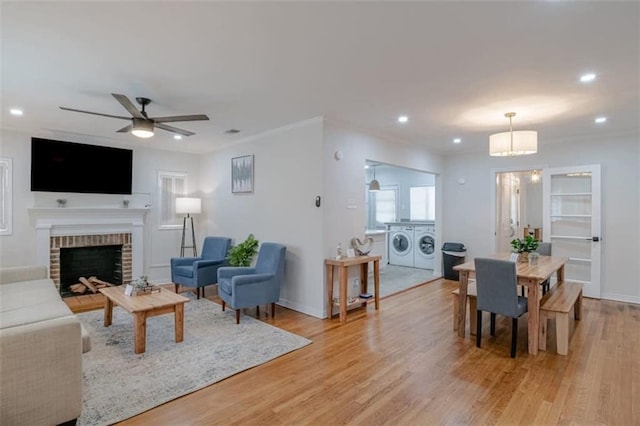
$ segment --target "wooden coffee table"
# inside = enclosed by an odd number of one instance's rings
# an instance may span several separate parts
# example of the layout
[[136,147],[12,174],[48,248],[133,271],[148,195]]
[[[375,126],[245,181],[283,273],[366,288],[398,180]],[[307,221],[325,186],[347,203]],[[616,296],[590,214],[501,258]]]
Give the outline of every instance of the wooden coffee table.
[[112,313],[114,304],[119,305],[132,315],[134,319],[134,348],[136,354],[144,353],[146,345],[146,318],[174,312],[175,318],[175,341],[178,343],[183,341],[184,317],[184,303],[189,301],[189,299],[164,288],[158,293],[140,296],[128,296],[124,295],[125,285],[103,288],[99,290],[105,297],[104,314],[104,326],[107,327],[111,325],[112,321]]

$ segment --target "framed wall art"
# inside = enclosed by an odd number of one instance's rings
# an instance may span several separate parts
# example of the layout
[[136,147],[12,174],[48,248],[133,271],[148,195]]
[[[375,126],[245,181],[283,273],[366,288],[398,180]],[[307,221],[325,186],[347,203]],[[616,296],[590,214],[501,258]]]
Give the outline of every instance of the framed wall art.
[[247,155],[245,156],[232,158],[231,163],[231,185],[232,193],[249,193],[253,192],[254,176],[254,155]]

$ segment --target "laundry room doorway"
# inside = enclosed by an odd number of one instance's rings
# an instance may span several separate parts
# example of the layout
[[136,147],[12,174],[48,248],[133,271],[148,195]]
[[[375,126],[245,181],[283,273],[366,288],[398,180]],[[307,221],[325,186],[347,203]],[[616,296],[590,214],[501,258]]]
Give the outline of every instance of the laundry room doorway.
[[367,160],[365,166],[365,204],[366,236],[374,238],[375,253],[383,256],[380,274],[380,296],[383,297],[400,292],[440,277],[438,245],[437,208],[437,174],[391,165],[377,161]]

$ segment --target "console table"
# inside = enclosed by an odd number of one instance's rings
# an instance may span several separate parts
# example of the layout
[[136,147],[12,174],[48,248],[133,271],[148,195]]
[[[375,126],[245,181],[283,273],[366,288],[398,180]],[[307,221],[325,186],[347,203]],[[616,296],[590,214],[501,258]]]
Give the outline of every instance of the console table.
[[[351,266],[360,266],[360,293],[367,293],[368,281],[368,268],[369,262],[373,262],[374,280],[374,293],[375,309],[379,310],[379,264],[381,256],[367,256],[347,257],[340,259],[329,258],[325,260],[327,283],[327,312],[328,318],[332,318],[333,314],[333,308],[334,268],[338,267],[340,321],[341,325],[346,323],[347,309],[348,269]],[[366,306],[367,299],[358,298],[351,304],[361,303]]]

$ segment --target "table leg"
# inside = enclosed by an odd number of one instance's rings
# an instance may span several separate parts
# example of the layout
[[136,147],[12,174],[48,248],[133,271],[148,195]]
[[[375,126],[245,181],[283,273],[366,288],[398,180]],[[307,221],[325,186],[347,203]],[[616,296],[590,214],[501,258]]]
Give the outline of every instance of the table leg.
[[374,291],[375,309],[378,310],[379,308],[379,283],[380,279],[379,274],[379,260],[374,260]]
[[339,290],[340,312],[340,323],[345,325],[347,314],[347,290],[348,268],[345,266],[341,266],[339,270]]
[[[368,262],[367,262],[360,264],[360,294],[367,293],[368,287]],[[367,303],[367,299],[362,302],[362,306],[366,307]]]
[[528,294],[527,298],[528,306],[528,352],[532,355],[537,355],[539,346],[539,336],[540,316],[539,312],[540,300],[540,282],[530,279],[521,284],[527,285],[527,290]]
[[146,348],[146,311],[138,312],[133,314],[134,320],[134,350],[135,354],[140,354],[145,352]]
[[174,308],[175,314],[175,343],[182,342],[184,338],[184,303],[177,303]]
[[564,263],[556,272],[557,281],[557,285],[560,284],[562,284],[564,281]]
[[333,291],[334,273],[334,269],[333,265],[326,265],[327,285],[327,318],[330,319],[332,318],[333,310]]
[[105,299],[104,312],[104,326],[107,327],[111,325],[112,323],[112,318],[113,304],[112,300],[105,296],[104,299]]
[[[469,275],[469,271],[459,271],[459,299],[458,320],[458,334],[461,338],[465,336],[466,328],[467,296],[468,283]],[[476,315],[473,311],[470,315]]]
[[366,293],[368,289],[368,262],[367,262],[360,264],[360,292],[362,293]]

